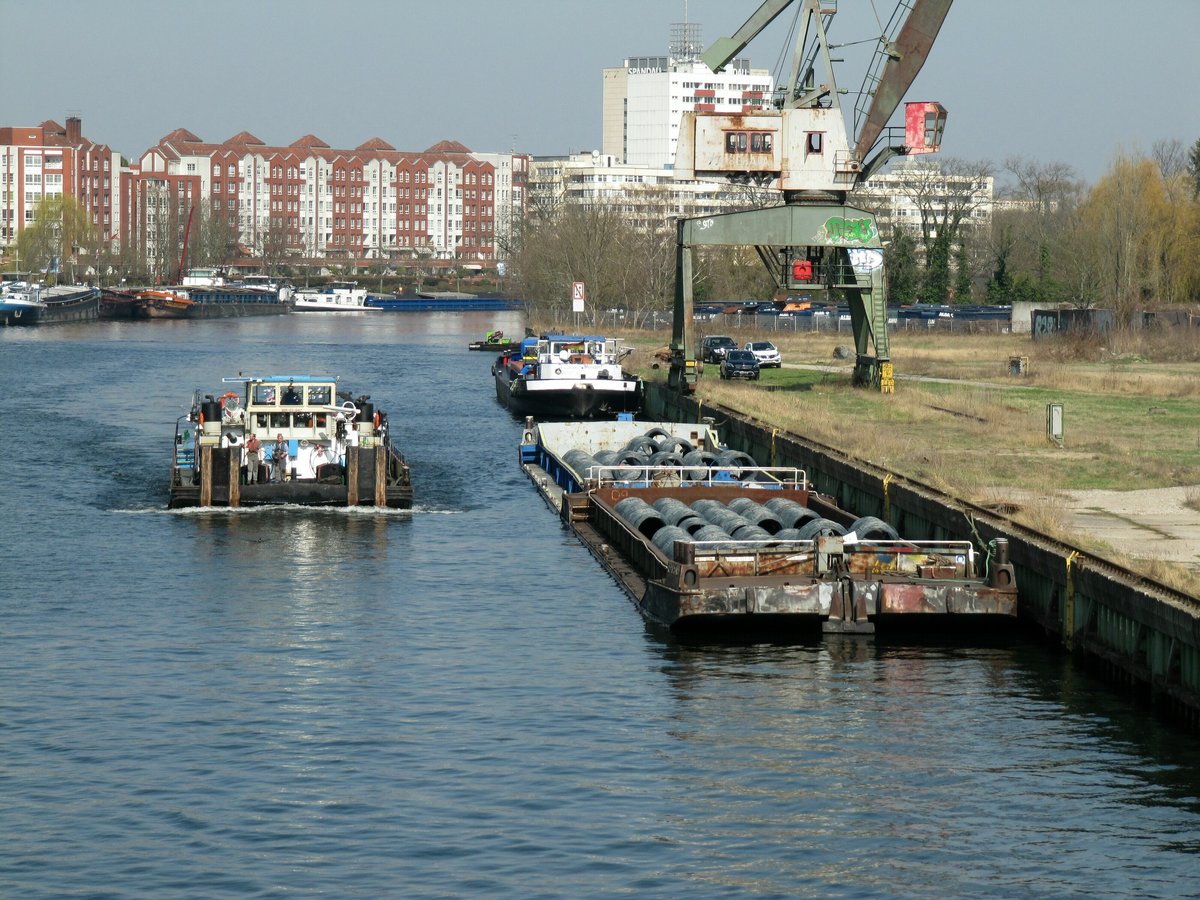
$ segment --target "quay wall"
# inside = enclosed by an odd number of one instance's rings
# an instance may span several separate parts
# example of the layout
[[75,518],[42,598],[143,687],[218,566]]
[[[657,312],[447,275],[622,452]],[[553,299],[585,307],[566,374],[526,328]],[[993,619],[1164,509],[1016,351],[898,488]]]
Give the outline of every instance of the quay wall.
[[754,457],[761,464],[804,468],[814,488],[835,498],[840,506],[859,515],[875,515],[891,523],[906,539],[974,540],[982,549],[997,538],[1007,539],[1019,591],[1019,619],[1106,676],[1144,696],[1193,727],[1200,727],[1200,601],[1088,552],[1019,525],[1001,512],[960,500],[933,488],[748,416],[737,410],[679,395],[661,383],[647,384],[647,418],[694,423],[712,417],[725,443]]

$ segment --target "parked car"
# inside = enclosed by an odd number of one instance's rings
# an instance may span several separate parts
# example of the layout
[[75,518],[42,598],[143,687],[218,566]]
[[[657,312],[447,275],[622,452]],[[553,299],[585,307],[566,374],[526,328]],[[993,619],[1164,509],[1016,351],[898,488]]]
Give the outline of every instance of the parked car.
[[745,344],[744,349],[751,352],[757,359],[761,368],[780,368],[782,363],[781,354],[771,341],[752,341]]
[[729,351],[737,350],[737,344],[731,337],[723,335],[711,335],[703,338],[701,345],[701,362],[720,362]]
[[746,378],[752,380],[758,380],[760,376],[760,368],[758,360],[752,351],[734,349],[728,351],[720,364],[720,375],[722,379]]

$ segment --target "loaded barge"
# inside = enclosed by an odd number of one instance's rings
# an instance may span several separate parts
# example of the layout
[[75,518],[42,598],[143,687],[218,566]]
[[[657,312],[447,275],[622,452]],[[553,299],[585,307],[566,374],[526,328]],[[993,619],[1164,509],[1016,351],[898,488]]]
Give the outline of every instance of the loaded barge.
[[646,619],[680,633],[724,634],[779,633],[811,625],[829,633],[867,633],[920,616],[925,621],[973,618],[979,623],[1016,619],[1018,594],[1004,539],[995,541],[981,554],[970,541],[908,541],[877,517],[855,517],[812,489],[801,469],[758,466],[748,455],[725,449],[712,425],[628,420],[537,424],[529,418],[520,443],[520,463],[548,503],[622,586]]
[[335,375],[273,375],[261,377],[239,376],[222,380],[229,389],[222,394],[194,393],[190,411],[176,422],[168,508],[283,505],[412,508],[412,488],[408,464],[391,442],[386,414],[375,409],[369,398],[339,391]]

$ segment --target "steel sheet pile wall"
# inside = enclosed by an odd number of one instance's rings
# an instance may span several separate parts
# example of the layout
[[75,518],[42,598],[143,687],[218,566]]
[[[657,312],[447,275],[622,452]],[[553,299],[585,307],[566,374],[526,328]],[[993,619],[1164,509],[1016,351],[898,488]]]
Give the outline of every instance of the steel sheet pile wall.
[[738,411],[676,394],[657,382],[647,387],[647,416],[680,422],[715,418],[727,443],[767,464],[805,468],[815,489],[835,497],[839,505],[862,515],[877,515],[910,539],[976,540],[981,546],[996,538],[1007,538],[1020,592],[1019,614],[1083,658],[1098,663],[1121,682],[1150,691],[1151,696],[1194,725],[1200,725],[1200,600],[1133,573],[1115,564],[1017,524],[1002,514],[956,499],[937,490],[764,423],[751,421]]

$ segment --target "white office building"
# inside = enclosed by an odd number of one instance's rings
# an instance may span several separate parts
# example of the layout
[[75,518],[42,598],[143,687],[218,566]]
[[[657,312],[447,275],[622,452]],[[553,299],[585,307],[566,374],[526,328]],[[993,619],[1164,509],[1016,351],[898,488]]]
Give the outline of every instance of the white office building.
[[748,59],[734,59],[722,73],[714,74],[701,60],[700,27],[698,23],[673,24],[669,52],[666,56],[628,57],[623,66],[603,69],[602,153],[628,165],[667,169],[673,165],[681,118],[685,111],[701,111],[731,114],[756,111],[770,106],[774,89],[772,74],[766,69],[752,69]]

